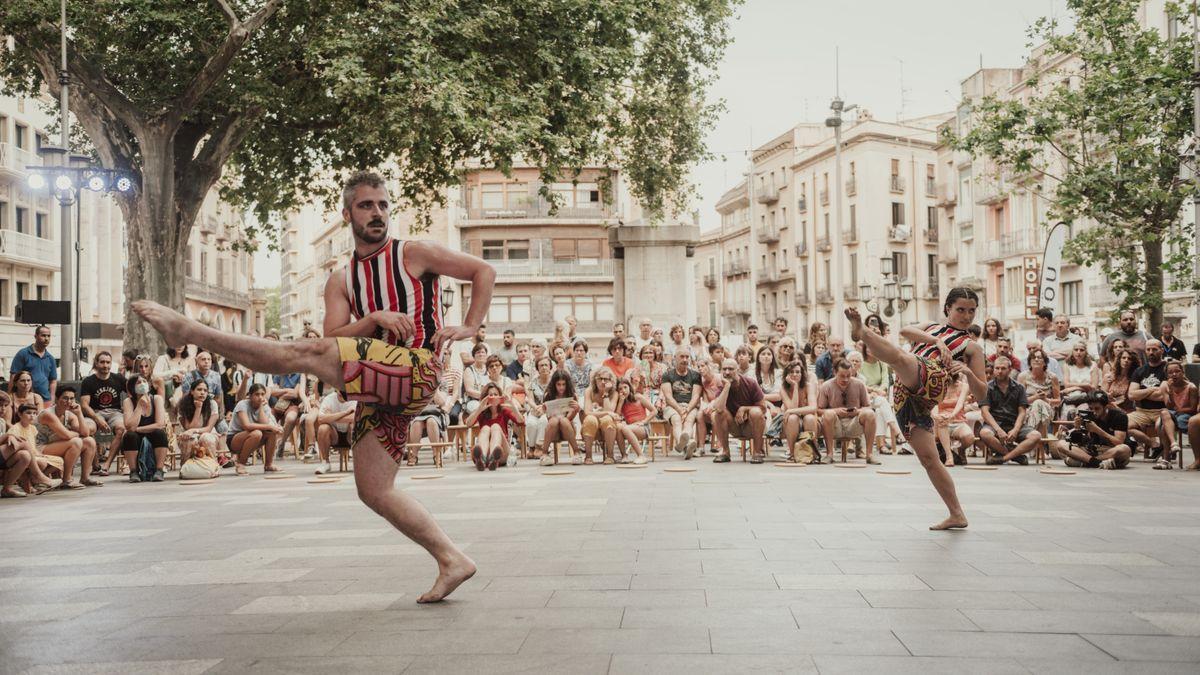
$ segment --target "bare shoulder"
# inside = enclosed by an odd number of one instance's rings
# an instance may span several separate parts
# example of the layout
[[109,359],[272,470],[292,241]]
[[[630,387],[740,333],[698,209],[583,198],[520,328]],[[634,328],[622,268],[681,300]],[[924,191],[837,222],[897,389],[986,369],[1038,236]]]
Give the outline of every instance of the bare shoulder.
[[346,266],[340,266],[330,273],[326,281],[325,288],[326,293],[332,290],[341,290],[345,288],[345,280]]

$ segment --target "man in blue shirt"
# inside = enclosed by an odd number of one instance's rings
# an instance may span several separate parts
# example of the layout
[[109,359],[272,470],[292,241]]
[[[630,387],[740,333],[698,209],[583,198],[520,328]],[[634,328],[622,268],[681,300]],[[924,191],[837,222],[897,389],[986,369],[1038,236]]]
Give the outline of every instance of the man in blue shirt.
[[37,392],[46,402],[54,402],[58,375],[55,357],[47,350],[51,340],[51,331],[46,325],[39,325],[35,330],[35,340],[33,344],[19,350],[11,362],[10,377],[21,371],[27,371],[31,374],[33,391]]
[[844,357],[847,353],[844,348],[843,338],[834,336],[829,338],[827,351],[815,360],[814,364],[816,378],[822,383],[833,378],[836,361]]

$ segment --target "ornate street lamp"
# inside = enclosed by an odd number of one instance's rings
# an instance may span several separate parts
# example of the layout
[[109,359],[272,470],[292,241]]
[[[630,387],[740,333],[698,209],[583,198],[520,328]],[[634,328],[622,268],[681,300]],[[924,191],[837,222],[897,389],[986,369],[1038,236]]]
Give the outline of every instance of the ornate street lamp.
[[453,286],[448,284],[441,289],[441,302],[444,313],[449,311],[449,309],[453,306],[455,298],[455,292]]
[[889,256],[885,256],[880,259],[881,275],[882,279],[878,285],[865,281],[861,282],[859,288],[859,297],[869,311],[873,313],[881,313],[889,317],[897,314],[902,315],[908,304],[914,297],[914,284],[908,280],[900,280],[896,274],[893,258]]

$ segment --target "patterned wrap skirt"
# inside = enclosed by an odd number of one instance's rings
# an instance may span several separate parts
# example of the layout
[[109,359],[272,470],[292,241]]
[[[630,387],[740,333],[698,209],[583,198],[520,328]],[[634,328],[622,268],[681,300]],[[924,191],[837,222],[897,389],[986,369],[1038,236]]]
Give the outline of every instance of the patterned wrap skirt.
[[895,412],[897,422],[903,432],[907,434],[915,426],[933,433],[933,423],[931,412],[942,400],[954,376],[939,359],[933,359],[917,356],[919,387],[914,391],[900,382],[896,382],[893,388],[892,408]]

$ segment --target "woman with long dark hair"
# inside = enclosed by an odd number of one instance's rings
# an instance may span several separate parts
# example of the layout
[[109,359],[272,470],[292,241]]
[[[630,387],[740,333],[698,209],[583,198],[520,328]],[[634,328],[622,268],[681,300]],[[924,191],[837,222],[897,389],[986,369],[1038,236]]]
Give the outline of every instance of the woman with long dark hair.
[[989,317],[985,321],[983,325],[981,341],[984,351],[985,357],[990,357],[997,353],[1000,338],[1005,337],[1004,331],[998,319]]
[[[23,404],[34,405],[40,412],[44,406],[44,402],[41,396],[32,389],[32,374],[26,370],[21,370],[12,377],[9,383],[9,392],[13,410],[18,410]],[[16,424],[19,420],[19,413],[13,413],[8,423]]]
[[207,383],[202,378],[194,384],[188,394],[181,399],[178,408],[178,417],[183,431],[178,437],[181,458],[181,462],[185,462],[192,456],[194,447],[200,445],[206,449],[208,456],[216,458],[219,440],[214,428],[220,420],[218,405],[210,394]]
[[[549,384],[546,389],[543,404],[547,409],[547,423],[545,433],[545,446],[548,450],[552,444],[566,440],[570,447],[571,464],[580,464],[584,461],[576,440],[575,423],[581,408],[578,402],[571,377],[565,371],[557,370],[551,374]],[[559,411],[555,407],[555,414],[551,414],[549,403],[561,399],[569,400],[565,411]],[[553,454],[547,450],[541,463],[544,467],[554,462]]]
[[781,379],[781,411],[780,415],[783,439],[785,439],[789,461],[796,461],[795,452],[795,445],[802,429],[815,439],[818,432],[818,413],[815,380],[809,373],[802,356],[783,367]]
[[126,462],[130,469],[130,482],[135,483],[143,481],[139,474],[138,455],[143,439],[149,442],[155,457],[155,469],[151,481],[160,482],[164,480],[163,468],[169,444],[166,432],[166,411],[163,397],[157,394],[152,394],[149,382],[139,374],[128,379],[126,388],[128,397],[122,403],[126,432],[123,438],[122,447]]
[[943,307],[946,322],[917,324],[902,328],[900,335],[912,345],[908,352],[865,327],[858,311],[852,308],[844,312],[851,325],[851,339],[861,340],[876,357],[890,366],[898,379],[894,389],[893,406],[901,431],[905,432],[929,478],[950,512],[949,518],[930,527],[935,530],[966,528],[968,522],[957,497],[953,480],[938,456],[931,412],[941,401],[952,379],[964,375],[968,385],[978,400],[986,400],[987,390],[984,355],[981,347],[972,340],[968,330],[974,320],[979,301],[976,292],[964,287],[955,287],[949,292]]

